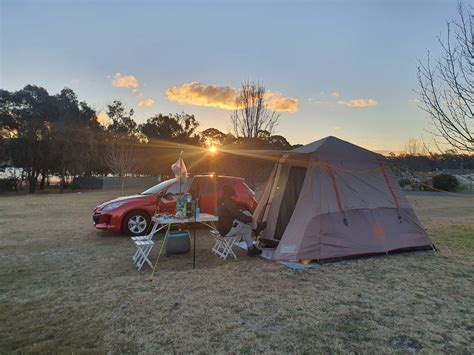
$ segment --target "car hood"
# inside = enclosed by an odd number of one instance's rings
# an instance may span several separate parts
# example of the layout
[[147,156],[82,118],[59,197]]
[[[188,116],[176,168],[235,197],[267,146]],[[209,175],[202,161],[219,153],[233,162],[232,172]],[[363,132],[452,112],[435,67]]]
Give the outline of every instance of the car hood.
[[102,209],[105,206],[112,203],[121,202],[129,202],[134,201],[145,198],[151,196],[149,195],[144,195],[138,194],[136,195],[124,196],[104,202],[97,206],[95,209],[96,210]]

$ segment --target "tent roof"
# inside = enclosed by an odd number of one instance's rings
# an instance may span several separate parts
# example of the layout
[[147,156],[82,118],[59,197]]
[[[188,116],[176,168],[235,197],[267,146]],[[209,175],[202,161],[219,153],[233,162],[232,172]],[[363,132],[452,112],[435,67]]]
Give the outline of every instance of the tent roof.
[[292,150],[290,154],[306,154],[318,152],[322,153],[326,153],[339,154],[346,156],[370,156],[378,158],[382,157],[381,155],[333,136],[329,136],[324,138],[305,145],[301,147]]
[[[381,155],[333,136],[329,136],[292,150],[235,150],[236,153],[244,155],[254,155],[257,157],[259,155],[282,156],[283,154],[296,155],[300,155],[309,154],[317,152],[338,154],[354,156],[370,156],[378,158],[382,157]],[[223,152],[232,152],[232,150],[225,151]]]

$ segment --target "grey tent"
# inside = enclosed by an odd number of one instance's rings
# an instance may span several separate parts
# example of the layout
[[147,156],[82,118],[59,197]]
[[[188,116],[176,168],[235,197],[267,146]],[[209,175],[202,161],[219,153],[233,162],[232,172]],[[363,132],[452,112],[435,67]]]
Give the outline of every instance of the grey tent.
[[283,153],[275,165],[253,216],[259,221],[266,221],[268,226],[261,234],[264,239],[279,242],[273,255],[274,260],[288,260],[309,259],[322,261],[326,260],[399,251],[432,249],[433,245],[400,188],[383,156],[334,137],[327,137],[296,149]]

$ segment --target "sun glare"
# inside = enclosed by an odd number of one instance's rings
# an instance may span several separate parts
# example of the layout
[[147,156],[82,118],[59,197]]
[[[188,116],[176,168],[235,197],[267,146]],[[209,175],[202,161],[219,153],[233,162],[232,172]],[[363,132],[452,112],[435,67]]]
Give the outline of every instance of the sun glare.
[[217,148],[215,146],[211,146],[210,148],[209,146],[209,151],[212,155],[213,154],[217,152]]

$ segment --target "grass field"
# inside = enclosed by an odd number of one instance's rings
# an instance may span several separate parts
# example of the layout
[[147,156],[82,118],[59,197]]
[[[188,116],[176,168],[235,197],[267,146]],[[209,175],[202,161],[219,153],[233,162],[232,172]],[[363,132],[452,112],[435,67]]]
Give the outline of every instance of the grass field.
[[474,353],[474,198],[431,196],[410,196],[410,200],[440,252],[417,252],[330,264],[315,269],[295,272],[275,263],[239,254],[239,261],[224,262],[210,254],[211,241],[203,231],[198,234],[197,269],[193,270],[190,255],[160,259],[156,276],[151,280],[149,268],[138,273],[130,261],[135,248],[128,238],[96,231],[91,224],[91,211],[95,204],[117,195],[114,191],[52,195],[0,197],[0,352],[75,352],[79,351],[114,352],[186,352],[219,353],[228,352],[317,353]]

